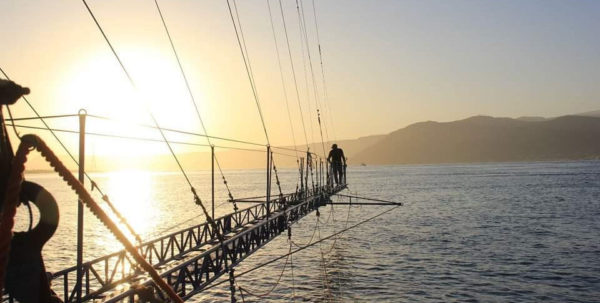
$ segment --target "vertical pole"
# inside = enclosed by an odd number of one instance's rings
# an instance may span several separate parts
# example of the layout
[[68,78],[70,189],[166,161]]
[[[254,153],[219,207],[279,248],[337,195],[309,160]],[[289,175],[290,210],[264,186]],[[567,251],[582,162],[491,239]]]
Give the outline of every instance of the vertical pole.
[[319,160],[319,170],[320,174],[319,172],[320,188],[322,189],[324,184],[323,181],[324,181],[323,176],[323,161],[321,160]]
[[[82,265],[83,261],[83,242],[84,212],[83,201],[78,199],[77,228],[77,269],[76,273],[77,277],[76,285],[77,297],[77,302],[81,302],[82,293],[83,271]],[[79,180],[83,185],[85,174],[85,128],[87,112],[82,108],[79,112]]]
[[304,159],[302,158],[300,158],[300,181],[301,189],[300,187],[301,194],[304,190],[304,179],[303,175],[304,165]]
[[211,145],[211,195],[212,215],[213,220],[215,217],[215,177],[214,173],[215,159],[215,154],[214,145]]
[[267,180],[266,182],[267,186],[266,191],[267,211],[267,216],[270,216],[270,204],[271,184],[271,150],[270,145],[267,145]]
[[309,151],[307,151],[306,164],[305,184],[305,186],[306,190],[307,188],[307,193],[309,188],[308,182],[309,172],[309,164],[310,158],[311,156]]

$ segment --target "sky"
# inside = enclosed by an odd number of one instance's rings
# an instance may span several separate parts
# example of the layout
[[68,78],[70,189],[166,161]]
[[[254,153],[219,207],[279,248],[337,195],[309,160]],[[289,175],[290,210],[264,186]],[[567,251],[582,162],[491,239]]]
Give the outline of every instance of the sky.
[[[278,1],[237,0],[239,15],[271,145],[289,145],[320,141],[316,108],[320,109],[325,140],[341,140],[376,134],[385,134],[419,121],[452,121],[479,114],[506,117],[533,116],[556,116],[600,109],[600,1],[427,1],[315,0],[327,95],[323,88],[312,0],[302,0],[311,60],[303,49],[295,0],[282,0],[298,90],[296,94]],[[133,89],[80,1],[34,1],[6,0],[0,2],[0,67],[15,81],[31,88],[30,101],[42,115],[75,114],[83,107],[88,113],[141,123],[150,123],[150,112],[162,126],[197,132],[203,132],[153,1],[89,0],[89,4],[138,87]],[[159,2],[208,133],[213,135],[262,143],[266,140],[225,1],[163,0]],[[97,153],[104,154],[128,149],[132,156],[141,149],[166,153],[164,145],[105,140],[93,143]],[[158,133],[89,119],[89,129],[117,134],[146,135],[158,139]],[[58,119],[49,121],[54,128],[77,129],[77,119]],[[33,116],[32,112],[21,101],[12,112],[19,117]],[[76,135],[61,135],[69,146],[76,146]],[[273,36],[267,3],[271,6],[276,43]],[[203,140],[169,135],[171,140]],[[276,44],[280,54],[283,84],[277,59]],[[176,147],[182,151],[190,151],[193,147]]]

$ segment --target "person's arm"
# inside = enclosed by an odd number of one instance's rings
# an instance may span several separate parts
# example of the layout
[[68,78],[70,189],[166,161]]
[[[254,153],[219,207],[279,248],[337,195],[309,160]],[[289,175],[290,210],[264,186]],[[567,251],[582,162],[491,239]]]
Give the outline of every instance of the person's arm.
[[343,152],[344,151],[340,149],[341,155],[341,157],[343,161],[343,165],[346,166],[346,158]]
[[330,151],[327,158],[327,162],[331,162],[332,155],[332,151]]

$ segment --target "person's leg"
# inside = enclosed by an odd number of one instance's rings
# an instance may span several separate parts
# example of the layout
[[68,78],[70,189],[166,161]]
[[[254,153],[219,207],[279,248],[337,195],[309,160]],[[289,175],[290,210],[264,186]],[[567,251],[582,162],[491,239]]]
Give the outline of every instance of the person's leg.
[[338,173],[338,165],[335,163],[332,164],[333,171],[333,175],[335,183],[335,184],[339,184]]

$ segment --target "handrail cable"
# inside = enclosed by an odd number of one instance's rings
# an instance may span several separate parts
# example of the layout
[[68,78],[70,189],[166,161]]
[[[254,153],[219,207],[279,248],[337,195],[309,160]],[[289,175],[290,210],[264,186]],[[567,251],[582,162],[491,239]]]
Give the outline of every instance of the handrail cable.
[[[304,41],[306,44],[306,50],[308,58],[310,72],[313,86],[313,90],[317,115],[317,119],[319,127],[320,134],[323,152],[323,156],[327,157],[324,143],[322,126],[321,125],[320,107],[320,102],[318,94],[318,90],[317,85],[315,79],[310,48],[305,19],[304,15],[304,11],[302,3],[302,0],[296,0],[297,10],[301,32],[304,36]],[[327,135],[327,129],[326,132]]]
[[[212,145],[190,142],[169,140],[169,143],[180,145],[196,146],[203,147],[209,147],[213,146],[219,148],[235,150],[257,152],[265,153],[267,151],[260,149],[256,149],[236,147],[232,146]],[[154,139],[150,138],[138,137],[119,135],[100,133],[92,132],[86,132],[86,135],[111,138],[121,139],[164,143],[164,140],[160,139]],[[13,124],[8,124],[6,125],[21,128],[43,130],[49,130],[57,132],[70,133],[75,134],[79,134],[79,131],[64,129],[51,128],[51,129],[40,127],[23,125]],[[282,155],[292,157],[296,157],[288,154],[281,153],[277,153]]]
[[[158,122],[147,104],[143,102],[146,110],[160,133],[186,181],[189,186],[194,198],[194,202],[201,207],[201,209],[205,216],[207,221],[211,224],[216,232],[219,239],[222,243],[222,237],[213,219],[208,212],[202,201],[198,195],[187,174],[184,169],[162,129],[159,125]],[[118,62],[133,88],[137,91],[136,84],[118,55],[92,11],[85,0],[82,0],[88,12],[92,18]]]
[[[202,128],[203,132],[208,135],[205,125],[199,110],[193,93],[191,88],[187,77],[180,60],[179,56],[163,15],[157,0],[154,0],[155,4],[164,28],[172,49],[173,53],[175,57],[180,71],[188,92],[190,99],[191,100]],[[222,178],[230,199],[233,199],[233,196],[227,182],[219,161],[216,154],[213,154],[214,158]],[[210,138],[207,135],[206,139],[209,145],[212,145]],[[233,207],[237,209],[236,205]]]
[[329,100],[328,91],[326,83],[326,76],[325,78],[323,59],[322,52],[322,48],[320,40],[318,21],[315,2],[316,1],[312,0],[313,13],[316,33],[317,40],[318,46],[318,50],[320,61],[322,80],[324,98],[324,102],[325,106],[324,107],[328,113],[329,120],[332,130],[334,139],[337,141],[337,138],[335,130],[335,124],[333,121],[333,115],[329,106]]
[[[227,141],[237,143],[252,145],[258,146],[262,146],[262,147],[266,146],[265,144],[248,141],[241,140],[229,138],[203,134],[181,130],[169,128],[160,128],[164,131],[187,135],[210,138],[217,140]],[[124,121],[103,116],[88,114],[88,117],[96,118],[114,122],[123,123],[135,126],[146,128],[157,129],[155,126],[127,121]]]
[[[118,135],[101,133],[91,132],[86,132],[86,135],[120,139],[135,140],[139,141],[156,142],[164,143],[163,139],[157,139],[138,137]],[[12,124],[6,124],[9,126],[20,128],[42,130],[75,134],[79,134],[79,131],[74,130],[51,128],[39,127],[26,125]],[[266,151],[262,149],[256,149],[236,147],[232,146],[216,145],[212,145],[212,146],[218,148],[234,150],[245,151],[258,152],[265,153]],[[211,145],[197,143],[181,141],[177,141],[169,140],[169,142],[173,144],[194,146],[205,147],[210,147]],[[272,152],[276,154],[289,157],[296,158],[296,156],[280,152]],[[289,149],[290,151],[294,151],[293,149]]]
[[[102,190],[86,171],[84,171],[84,175],[92,185],[92,189],[96,188],[101,196],[103,201],[109,206],[110,210],[114,213],[121,223],[125,225],[128,230],[134,237],[138,243],[142,242],[141,238],[118,210],[114,206],[107,195]],[[26,96],[21,96],[28,106],[49,131],[59,144],[62,148],[76,165],[78,168],[80,165],[78,161],[60,139],[57,135],[50,127],[42,116],[38,112]],[[0,67],[0,71],[6,79],[11,80],[7,73]],[[9,111],[12,120],[12,114],[9,109]]]
[[[170,128],[164,128],[163,126],[162,131],[194,136],[211,138],[212,139],[232,142],[250,145],[265,147],[265,144],[235,139],[204,134]],[[126,124],[139,127],[153,129],[157,129],[156,126],[150,125],[148,124],[138,123],[116,119],[109,117],[92,114],[85,115],[89,118],[94,118],[113,122]],[[76,117],[80,116],[77,114],[72,115],[47,116],[37,117],[32,117],[4,119],[7,121],[16,121],[33,120],[51,118]]]
[[[287,113],[291,131],[293,141],[295,149],[298,149],[296,141],[294,129],[290,110],[288,96],[284,78],[283,68],[282,67],[279,49],[277,40],[276,35],[270,3],[270,0],[266,0],[267,5],[269,14],[269,18],[272,31],[273,37],[277,58],[278,67],[279,67],[281,81],[283,90],[285,105],[286,105]],[[299,158],[297,151],[296,152],[296,157]]]
[[7,120],[14,121],[21,121],[30,120],[47,119],[62,118],[73,117],[77,117],[80,115],[78,114],[66,114],[62,115],[53,115],[47,116],[33,117],[13,118]]
[[296,95],[296,97],[299,109],[302,124],[307,150],[308,152],[309,147],[308,138],[305,125],[302,108],[300,100],[300,96],[298,86],[291,50],[285,17],[284,15],[282,2],[283,1],[279,0],[280,11],[282,19],[286,42],[290,63]]
[[[248,78],[250,83],[251,88],[258,111],[262,124],[265,135],[266,140],[268,145],[270,145],[268,134],[265,122],[263,115],[257,90],[254,81],[254,79],[250,63],[249,55],[246,50],[241,23],[239,23],[239,15],[237,12],[237,6],[235,0],[233,2],[236,13],[238,23],[236,26],[234,15],[229,0],[226,0],[229,12],[234,29],[239,48],[243,59],[246,72]],[[238,25],[240,26],[238,31]]]

